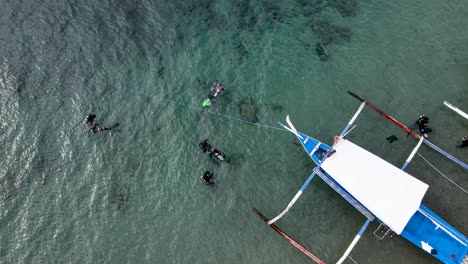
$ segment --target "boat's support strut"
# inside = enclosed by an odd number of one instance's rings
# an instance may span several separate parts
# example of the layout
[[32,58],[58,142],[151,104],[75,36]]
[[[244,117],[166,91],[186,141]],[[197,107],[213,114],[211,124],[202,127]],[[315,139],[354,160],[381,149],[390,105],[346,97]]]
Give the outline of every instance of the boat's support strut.
[[401,169],[402,170],[404,171],[408,165],[411,161],[414,156],[424,140],[424,137],[420,137],[420,139],[418,143],[409,156],[405,162]]
[[[381,110],[374,105],[365,100],[356,94],[350,91],[347,93],[364,103],[378,113],[382,115],[389,120],[405,131],[409,134],[418,139],[422,136],[413,131],[403,124],[391,116]],[[453,161],[463,167],[464,169],[468,169],[468,165],[454,157],[437,146],[430,142],[426,139],[422,141],[427,145]]]
[[288,212],[289,210],[299,198],[302,194],[303,192],[312,180],[316,174],[317,171],[319,167],[317,166],[298,192],[296,194],[293,198],[289,203],[285,209],[278,215],[267,223],[269,225],[271,225],[278,220]]
[[[298,199],[311,181],[323,163],[329,156],[328,154],[332,153],[333,149],[340,139],[342,139],[344,135],[348,132],[348,130],[356,119],[364,107],[366,102],[363,102],[358,109],[346,126],[340,134],[339,138],[335,142],[328,152],[326,156],[319,162],[317,167],[313,171],[307,180],[293,198],[285,209],[277,216],[268,222],[269,226],[275,222],[280,219],[284,215],[285,215]],[[286,117],[286,121],[289,126],[289,128],[281,124],[284,128],[296,135],[299,139],[303,139],[301,135],[298,134],[297,130],[294,126],[290,120],[289,115]]]
[[351,243],[343,255],[338,261],[337,264],[341,264],[347,257],[351,251],[357,243],[361,237],[364,232],[371,221],[371,219],[367,219],[367,220],[361,228],[360,230]]
[[466,119],[468,119],[468,114],[464,112],[458,108],[446,101],[444,101],[444,104],[451,109]]
[[[316,256],[314,255],[303,246],[297,242],[295,240],[285,233],[275,225],[271,223],[270,227],[283,237],[290,243],[293,245],[303,253],[308,256],[308,257],[314,261],[319,264],[325,264],[325,262],[320,259]],[[253,212],[266,223],[268,224],[268,219],[260,212],[255,208],[252,208]]]

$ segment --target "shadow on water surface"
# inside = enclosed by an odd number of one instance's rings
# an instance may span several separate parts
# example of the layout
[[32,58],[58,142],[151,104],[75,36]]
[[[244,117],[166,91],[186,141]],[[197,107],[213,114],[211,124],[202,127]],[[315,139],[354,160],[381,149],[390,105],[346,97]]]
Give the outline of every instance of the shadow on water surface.
[[114,207],[116,209],[120,211],[124,212],[128,209],[129,205],[128,206],[130,195],[130,188],[127,186],[122,184],[114,183],[111,188],[109,198],[111,203]]

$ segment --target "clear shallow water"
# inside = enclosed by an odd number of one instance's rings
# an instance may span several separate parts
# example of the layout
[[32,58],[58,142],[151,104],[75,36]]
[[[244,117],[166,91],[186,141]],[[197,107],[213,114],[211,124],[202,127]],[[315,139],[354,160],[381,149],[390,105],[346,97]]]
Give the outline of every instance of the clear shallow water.
[[[298,129],[328,143],[340,131],[358,107],[358,102],[346,94],[346,90],[353,90],[408,125],[423,112],[431,118],[432,142],[466,162],[468,153],[454,147],[468,131],[467,122],[441,104],[445,99],[467,112],[467,10],[465,1],[419,1],[415,2],[357,1],[357,8],[340,12],[333,1],[316,2],[282,1],[178,1],[168,2],[128,1],[73,2],[3,1],[0,11],[0,143],[0,258],[3,263],[309,263],[308,259],[266,227],[250,210],[254,206],[271,218],[283,209],[312,170],[313,165],[289,133],[257,127],[197,110],[213,79],[223,80],[227,91],[212,111],[241,119],[238,103],[245,97],[251,97],[259,108],[258,122],[272,126],[289,114]],[[336,262],[365,219],[320,180],[316,178],[294,208],[277,224],[327,262]],[[363,112],[350,139],[397,165],[402,164],[416,142],[368,109]],[[466,194],[449,183],[417,156],[407,170],[431,186],[423,202],[466,235],[468,224]],[[359,263],[438,263],[400,237],[377,242],[371,232],[378,226],[373,222],[351,255]],[[464,188],[468,188],[467,173],[424,146],[420,153]],[[231,163],[217,166],[198,150],[197,142],[206,137],[233,158]],[[106,124],[121,123],[118,131],[100,135],[88,135],[82,123],[86,114],[93,112]],[[199,177],[207,168],[218,174],[218,184],[212,188],[201,184]],[[315,50],[317,42],[324,43],[329,60],[321,62]],[[401,139],[390,145],[383,139],[393,133]]]

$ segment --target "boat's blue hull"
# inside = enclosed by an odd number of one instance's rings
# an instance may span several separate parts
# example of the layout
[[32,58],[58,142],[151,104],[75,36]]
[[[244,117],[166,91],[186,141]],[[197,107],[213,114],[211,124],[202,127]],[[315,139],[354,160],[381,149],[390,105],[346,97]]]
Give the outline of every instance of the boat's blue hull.
[[[423,243],[427,243],[431,247],[436,250],[436,254],[429,253],[434,257],[445,263],[461,264],[468,252],[468,239],[462,234],[439,217],[425,206],[422,203],[419,210],[414,214],[401,234],[401,236],[405,238],[420,248],[427,252],[429,250],[423,248]],[[331,147],[317,140],[299,132],[302,138],[300,140],[304,148],[313,161],[318,165]],[[320,176],[338,192],[350,202],[355,207],[369,218],[369,211],[336,182],[334,181],[332,176],[322,169],[320,170],[326,175]],[[310,154],[317,145],[320,144],[320,149],[311,155]],[[373,214],[372,218],[376,218]]]
[[[427,243],[435,250],[436,254],[430,254],[445,263],[450,263],[457,264],[461,263],[468,252],[468,242],[466,237],[457,230],[451,226],[421,203],[420,210],[414,214],[401,234],[405,238],[422,249],[422,243]],[[450,234],[443,230],[443,228],[447,230]]]

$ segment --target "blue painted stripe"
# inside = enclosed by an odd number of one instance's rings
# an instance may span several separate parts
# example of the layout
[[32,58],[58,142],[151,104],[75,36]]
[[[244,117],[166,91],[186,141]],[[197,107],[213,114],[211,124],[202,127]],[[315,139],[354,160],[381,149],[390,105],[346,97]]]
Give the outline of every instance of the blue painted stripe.
[[359,236],[363,236],[362,235],[371,221],[369,218],[361,228],[359,232],[358,233]]
[[305,192],[304,191],[310,183],[316,174],[317,169],[316,171],[316,169],[319,167],[316,167],[305,183],[303,185],[300,190],[301,192]]
[[468,169],[468,165],[459,160],[452,156],[448,153],[441,149],[437,146],[425,139],[424,138],[424,143],[437,151],[446,157],[450,159],[461,166],[465,169]]
[[340,136],[344,135],[351,125],[351,123],[348,123],[341,133]]
[[404,171],[410,162],[411,161],[406,161],[402,167],[402,168],[400,169]]

